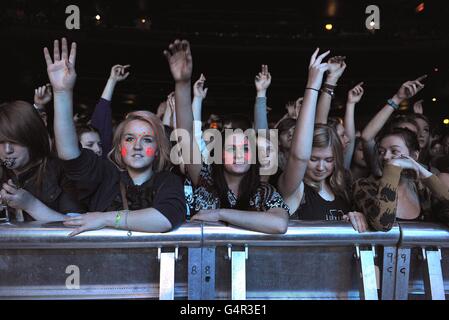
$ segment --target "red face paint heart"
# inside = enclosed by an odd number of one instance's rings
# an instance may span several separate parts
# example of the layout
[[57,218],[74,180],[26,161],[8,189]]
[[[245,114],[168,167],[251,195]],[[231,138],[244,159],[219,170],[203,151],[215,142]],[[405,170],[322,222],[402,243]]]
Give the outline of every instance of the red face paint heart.
[[153,148],[149,147],[146,149],[146,155],[149,157],[153,157],[155,153],[155,150]]

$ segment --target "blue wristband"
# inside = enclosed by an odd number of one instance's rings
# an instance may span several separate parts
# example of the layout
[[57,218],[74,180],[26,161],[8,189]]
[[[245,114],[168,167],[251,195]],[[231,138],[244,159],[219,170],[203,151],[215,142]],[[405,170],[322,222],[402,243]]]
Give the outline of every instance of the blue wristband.
[[394,110],[398,110],[399,109],[399,105],[395,103],[392,99],[389,99],[387,102],[387,104],[393,108]]

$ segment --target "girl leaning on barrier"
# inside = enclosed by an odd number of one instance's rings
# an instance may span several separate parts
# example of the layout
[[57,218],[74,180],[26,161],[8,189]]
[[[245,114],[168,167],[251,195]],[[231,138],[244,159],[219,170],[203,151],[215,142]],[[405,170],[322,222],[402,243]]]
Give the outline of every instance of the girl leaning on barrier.
[[64,177],[61,161],[51,154],[50,140],[44,123],[36,109],[29,103],[22,101],[17,101],[0,105],[0,180],[1,184],[0,199],[5,205],[16,210],[16,218],[22,221],[20,212],[24,213],[23,218],[27,221],[33,220],[50,221],[60,218],[59,212],[73,212],[81,209],[75,198],[68,193],[73,187],[69,181]]
[[440,180],[423,166],[417,162],[419,155],[420,145],[415,133],[405,128],[397,128],[389,131],[379,138],[379,160],[382,164],[382,175],[379,179],[373,175],[365,179],[358,179],[354,185],[354,198],[356,207],[364,212],[371,227],[380,231],[389,231],[396,220],[407,221],[440,220],[438,221],[449,222],[449,190]]
[[161,122],[155,115],[144,113],[130,115],[118,126],[113,141],[113,148],[110,154],[110,159],[102,159],[89,150],[79,148],[73,117],[73,104],[72,99],[76,76],[75,70],[76,44],[72,43],[71,50],[69,54],[66,39],[62,39],[61,52],[57,39],[54,44],[54,60],[52,60],[47,48],[44,49],[48,75],[54,91],[54,104],[55,112],[54,127],[58,156],[62,161],[69,179],[90,187],[89,211],[97,211],[65,219],[65,226],[78,227],[71,234],[72,236],[88,230],[94,230],[106,227],[145,232],[165,232],[177,227],[184,221],[186,212],[182,181],[168,170],[170,166],[169,155],[169,145]]
[[292,218],[304,220],[350,220],[354,228],[360,232],[365,232],[368,227],[362,213],[351,211],[351,206],[348,186],[343,163],[343,148],[336,131],[326,124],[314,124],[318,94],[320,90],[324,72],[328,69],[328,64],[321,61],[330,53],[328,52],[318,55],[318,48],[311,57],[307,85],[302,106],[300,110],[292,140],[288,161],[284,171],[280,176],[278,184],[280,191],[293,213]]
[[[195,208],[199,211],[191,220],[215,222],[220,221],[251,230],[267,233],[285,233],[288,225],[288,208],[281,197],[271,185],[260,182],[258,166],[249,163],[250,152],[248,143],[243,134],[235,133],[222,140],[230,148],[223,150],[226,164],[212,164],[192,163],[186,153],[182,154],[187,172],[195,188]],[[175,84],[175,91],[177,122],[177,127],[187,131],[189,138],[181,141],[182,150],[193,150],[198,156],[200,152],[193,133],[193,117],[191,103],[191,80],[193,63],[189,42],[176,40],[165,52]],[[232,141],[242,141],[241,146]],[[240,148],[244,152],[234,152]],[[238,155],[234,161],[234,154]]]

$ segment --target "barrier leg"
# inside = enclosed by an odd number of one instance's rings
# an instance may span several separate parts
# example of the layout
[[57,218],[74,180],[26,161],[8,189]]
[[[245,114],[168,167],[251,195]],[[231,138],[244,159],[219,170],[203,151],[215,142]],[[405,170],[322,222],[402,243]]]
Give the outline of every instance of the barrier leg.
[[175,259],[177,259],[178,253],[178,248],[175,249],[175,252],[162,252],[160,247],[158,253],[158,258],[160,261],[160,279],[159,300],[174,300],[175,271]]
[[433,300],[445,300],[445,294],[441,263],[441,253],[440,249],[436,250],[427,250],[423,248],[422,250],[423,256],[425,260],[425,267],[424,282],[426,294],[427,298]]
[[378,300],[377,283],[375,267],[374,262],[374,254],[373,249],[361,249],[356,245],[356,253],[357,259],[362,276],[363,289],[361,290],[362,295],[365,300]]
[[202,248],[189,248],[188,251],[188,300],[200,300],[202,292],[202,277],[201,272],[202,264],[201,266],[202,254]]
[[203,247],[202,250],[202,264],[201,299],[204,300],[215,300],[215,258],[216,260],[215,251],[215,247]]
[[411,248],[398,248],[397,255],[397,267],[396,271],[395,294],[395,300],[407,300],[408,298],[409,275],[410,271],[410,262]]
[[382,275],[381,298],[383,300],[393,300],[394,298],[395,283],[396,257],[397,251],[396,247],[384,247],[383,262]]
[[231,294],[231,300],[246,300],[246,260],[248,252],[246,247],[244,251],[232,251],[232,247],[228,247],[228,255],[231,260],[231,288],[232,286]]

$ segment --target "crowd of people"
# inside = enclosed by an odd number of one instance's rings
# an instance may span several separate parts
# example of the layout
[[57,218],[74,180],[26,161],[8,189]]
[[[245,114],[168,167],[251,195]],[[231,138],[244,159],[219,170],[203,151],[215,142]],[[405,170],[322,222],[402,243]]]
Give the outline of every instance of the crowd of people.
[[[356,106],[364,96],[363,81],[348,91],[344,119],[329,117],[334,92],[346,68],[345,56],[331,56],[329,51],[322,53],[317,48],[311,56],[303,97],[286,105],[287,113],[276,123],[268,123],[267,93],[272,79],[267,65],[263,65],[254,80],[256,95],[252,116],[238,115],[215,116],[206,121],[202,120],[202,105],[207,96],[206,79],[203,73],[196,83],[192,81],[193,60],[189,42],[185,40],[176,40],[164,51],[175,89],[159,107],[156,114],[147,110],[131,111],[120,123],[114,124],[111,103],[116,85],[129,76],[128,65],[115,65],[91,117],[87,118],[74,111],[73,98],[76,75],[77,45],[64,39],[54,41],[53,54],[45,47],[44,54],[50,83],[35,89],[34,104],[23,101],[6,102],[0,105],[0,152],[1,202],[9,211],[10,216],[19,221],[63,221],[64,225],[74,228],[71,236],[87,231],[106,227],[140,232],[169,232],[187,220],[223,223],[263,233],[282,234],[287,231],[289,220],[347,221],[359,232],[390,230],[395,221],[432,221],[449,222],[449,136],[432,136],[430,120],[424,115],[421,101],[416,102],[411,113],[398,112],[400,103],[416,96],[424,87],[425,76],[403,83],[394,95],[386,95],[384,105],[362,130],[357,131],[354,118]],[[50,101],[53,101],[53,119],[48,119]]]

